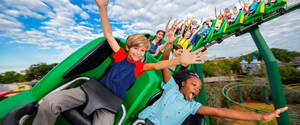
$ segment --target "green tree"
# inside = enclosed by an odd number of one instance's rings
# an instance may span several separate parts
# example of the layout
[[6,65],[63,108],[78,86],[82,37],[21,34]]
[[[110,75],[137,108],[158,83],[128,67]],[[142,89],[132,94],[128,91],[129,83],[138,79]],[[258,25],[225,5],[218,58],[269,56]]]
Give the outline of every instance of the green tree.
[[224,75],[230,74],[231,66],[232,66],[232,62],[226,59],[222,59],[224,60],[219,60],[217,64],[218,68],[222,70],[218,70],[221,71],[221,74]]
[[279,67],[281,79],[284,84],[296,83],[300,83],[300,71],[297,71],[296,68],[289,66],[283,66]]
[[[299,57],[300,55],[300,53],[295,51],[289,51],[285,49],[273,48],[271,48],[271,50],[276,59],[282,62],[288,63],[289,62],[295,58],[295,57]],[[243,58],[244,56],[247,62],[248,60],[248,62],[252,60],[252,56],[255,56],[259,59],[257,60],[262,60],[262,57],[258,51],[254,51],[254,52],[244,55]]]
[[232,61],[231,70],[233,70],[236,74],[240,74],[241,68],[240,63],[240,59],[237,60],[233,62]]
[[3,80],[3,74],[0,74],[0,83],[4,83]]
[[296,57],[299,57],[300,55],[300,53],[295,51],[289,51],[285,49],[272,48],[271,50],[275,57],[277,59],[283,62],[287,62],[286,63],[291,61],[292,60]]
[[9,71],[7,72],[1,74],[2,79],[1,77],[1,82],[5,84],[17,82],[23,82],[25,81],[24,76],[20,74],[15,72],[16,71]]
[[202,67],[204,75],[206,76],[210,76],[208,77],[212,76],[216,76],[215,71],[217,67],[216,63],[215,65],[213,61],[206,61],[203,65]]
[[26,70],[26,74],[25,76],[26,80],[30,81],[36,79],[38,80],[45,76],[53,67],[57,65],[57,63],[51,64],[52,65],[48,65],[45,63],[38,63],[40,64],[35,64],[31,65],[27,71]]

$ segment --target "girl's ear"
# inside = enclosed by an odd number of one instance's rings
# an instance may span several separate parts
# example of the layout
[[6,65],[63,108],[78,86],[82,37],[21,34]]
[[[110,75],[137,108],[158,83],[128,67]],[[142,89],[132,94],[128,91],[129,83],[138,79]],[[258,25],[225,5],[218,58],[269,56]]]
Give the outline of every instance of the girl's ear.
[[181,83],[183,88],[185,85],[185,81],[182,81]]

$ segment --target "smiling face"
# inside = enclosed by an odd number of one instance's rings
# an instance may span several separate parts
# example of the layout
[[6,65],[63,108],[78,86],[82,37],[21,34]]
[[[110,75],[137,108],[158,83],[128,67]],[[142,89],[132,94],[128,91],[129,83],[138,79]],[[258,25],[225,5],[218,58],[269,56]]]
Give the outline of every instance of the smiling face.
[[184,34],[184,38],[188,39],[191,34],[191,32],[190,31],[186,31],[185,36]]
[[230,10],[227,8],[225,8],[225,13],[230,13]]
[[180,92],[185,96],[183,97],[187,100],[190,100],[196,96],[196,94],[197,96],[201,88],[201,82],[199,78],[195,77],[190,77],[190,78],[186,80],[181,83],[182,85],[181,90],[180,88]]
[[197,20],[193,20],[192,23],[192,25],[196,25],[197,24]]
[[237,7],[235,5],[232,9],[233,13],[235,14],[239,13],[237,11]]
[[145,47],[135,47],[135,46],[128,48],[128,46],[126,46],[126,48],[128,51],[128,58],[133,61],[137,61],[142,59],[145,54],[146,50],[147,51]]
[[176,57],[182,56],[181,55],[183,51],[183,49],[179,49],[175,50],[175,48],[173,51],[173,55]]
[[163,39],[164,36],[164,32],[158,32],[156,35],[157,40],[159,41],[159,40]]
[[218,19],[222,19],[224,16],[225,15],[222,14],[218,15]]
[[204,25],[205,29],[209,28],[208,27],[208,23],[205,22]]
[[198,29],[194,28],[192,29],[192,33],[196,33],[194,32]]

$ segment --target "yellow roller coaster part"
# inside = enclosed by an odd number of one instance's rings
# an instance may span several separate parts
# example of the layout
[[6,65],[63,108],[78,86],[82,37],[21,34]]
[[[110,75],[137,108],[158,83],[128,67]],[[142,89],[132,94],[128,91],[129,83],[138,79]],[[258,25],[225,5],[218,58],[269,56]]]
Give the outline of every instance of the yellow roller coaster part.
[[264,13],[265,11],[265,2],[263,2],[260,9],[260,13]]
[[29,85],[22,84],[24,85],[20,85],[15,88],[14,87],[14,91],[23,91],[33,88]]
[[223,30],[223,32],[224,34],[227,28],[228,23],[227,21]]
[[244,14],[246,13],[242,13],[241,17],[240,18],[240,23],[242,24],[244,20]]

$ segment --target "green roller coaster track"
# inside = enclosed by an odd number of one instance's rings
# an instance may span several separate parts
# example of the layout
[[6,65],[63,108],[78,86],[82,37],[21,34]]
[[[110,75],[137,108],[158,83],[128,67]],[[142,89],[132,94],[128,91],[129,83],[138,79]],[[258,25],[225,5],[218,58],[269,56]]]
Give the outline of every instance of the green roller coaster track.
[[[277,64],[275,59],[258,29],[258,25],[292,11],[300,8],[300,2],[286,8],[286,0],[279,0],[274,4],[265,8],[265,2],[263,1],[259,4],[254,14],[246,17],[243,12],[240,12],[234,24],[228,25],[227,21],[224,21],[219,31],[215,32],[215,28],[211,28],[207,38],[199,37],[195,46],[192,51],[204,46],[207,48],[217,43],[221,43],[225,39],[233,35],[239,36],[240,35],[249,32],[254,40],[259,51],[261,53],[266,64],[274,105],[276,109],[287,106],[284,96]],[[20,93],[4,100],[0,101],[0,123],[4,116],[10,112],[20,107],[28,104],[37,102],[50,92],[56,88],[77,77],[85,76],[99,79],[104,73],[106,69],[112,62],[111,56],[105,58],[105,60],[91,69],[66,78],[63,77],[65,73],[72,69],[79,62],[85,59],[90,53],[97,51],[97,47],[106,39],[102,37],[92,41],[72,54],[59,64],[40,80],[36,86],[29,90]],[[127,92],[123,102],[127,111],[127,114],[124,120],[123,124],[129,125],[133,123],[133,121],[137,119],[137,114],[144,108],[146,103],[156,92],[160,91],[160,84],[162,80],[162,76],[160,71],[149,71],[139,77],[135,82],[139,84],[134,84],[131,89]],[[281,117],[277,119],[279,125],[288,125],[290,124],[288,112],[285,112],[280,115]],[[206,101],[204,84],[202,84],[202,89],[196,99],[206,106]],[[199,75],[202,82],[203,82],[203,77],[201,65],[193,65],[188,67],[188,69],[192,68]],[[161,55],[157,58],[152,57],[148,52],[146,55],[146,62],[149,63],[156,62],[160,59]],[[60,117],[56,120],[56,124],[70,124]],[[120,44],[122,48],[125,48],[125,39],[120,39]],[[121,115],[121,111],[119,111],[116,116],[116,121],[119,121]],[[210,119],[206,116],[205,116],[206,122]],[[177,70],[181,67],[179,66],[176,70]],[[75,84],[78,85],[83,82]],[[204,123],[209,124],[209,122]]]
[[[265,93],[265,91],[267,91],[265,86],[267,85],[263,83],[250,84],[252,85],[244,84],[236,83],[232,83],[227,85],[222,88],[222,93],[225,98],[232,103],[233,103],[242,107],[249,110],[256,112],[265,113],[270,112],[268,111],[263,110],[250,107],[243,105],[242,100],[243,100],[242,98],[242,94],[240,92],[240,88],[238,87],[247,86],[259,86],[263,87]],[[232,89],[235,89],[233,88],[237,88],[238,94],[241,102],[234,101],[234,100],[229,97],[229,94]],[[289,117],[294,118],[300,119],[300,115],[296,114],[289,114]],[[268,104],[268,95],[266,94],[264,94],[266,100],[266,104]],[[227,108],[231,107],[228,104]]]
[[[258,25],[276,18],[300,8],[300,2],[292,5],[285,8],[283,8],[284,4],[279,5],[271,9],[267,8],[263,13],[267,14],[260,14],[264,5],[260,4],[258,8],[253,16],[257,15],[257,17],[252,17],[255,18],[251,23],[248,20],[247,24],[243,24],[243,19],[239,18],[245,16],[241,12],[237,19],[239,21],[234,23],[235,30],[229,28],[230,32],[224,32],[228,34],[219,35],[215,38],[213,37],[213,33],[210,33],[206,39],[207,40],[199,41],[198,42],[193,50],[203,46],[207,48],[217,43],[219,44],[225,39],[230,37],[234,35],[239,36],[246,33],[250,32],[251,35],[259,51],[263,55],[263,59],[266,64],[267,72],[271,90],[274,105],[276,109],[286,106],[286,102],[283,91],[278,66],[275,58],[271,51],[267,45],[266,42],[260,32]],[[290,122],[288,112],[281,113],[279,118],[277,118],[278,125],[290,125]],[[206,97],[204,92],[200,92],[198,96],[201,103],[206,104],[205,99]],[[201,67],[196,70],[194,68],[194,71],[202,75],[198,75],[203,78]],[[290,117],[299,118],[299,115],[290,115]],[[206,115],[205,118],[207,122],[209,119]],[[285,1],[279,1],[284,3]],[[204,91],[204,87],[203,89],[200,91]],[[219,28],[222,29],[223,27]],[[228,25],[223,25],[226,26]]]

